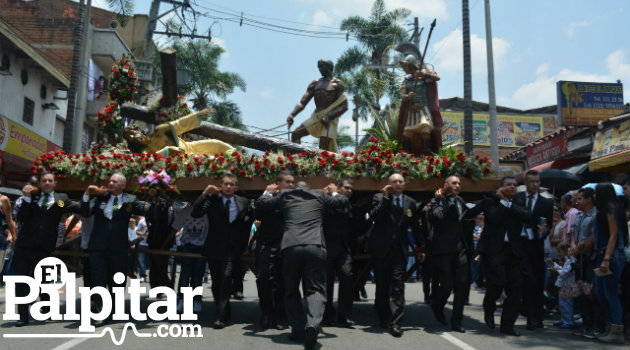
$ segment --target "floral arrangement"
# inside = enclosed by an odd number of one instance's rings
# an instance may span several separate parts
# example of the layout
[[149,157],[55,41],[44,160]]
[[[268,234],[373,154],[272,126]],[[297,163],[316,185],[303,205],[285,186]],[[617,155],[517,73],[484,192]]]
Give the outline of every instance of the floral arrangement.
[[451,148],[432,155],[418,157],[401,151],[394,153],[373,137],[368,148],[357,153],[305,152],[296,154],[280,153],[249,154],[244,150],[212,155],[191,155],[180,153],[170,156],[152,153],[129,153],[113,150],[103,153],[97,147],[86,153],[76,154],[67,154],[63,152],[50,152],[36,158],[31,169],[34,175],[46,170],[56,173],[58,178],[76,177],[82,180],[89,178],[96,180],[106,179],[115,171],[123,172],[129,178],[142,176],[146,180],[146,171],[152,171],[163,179],[166,174],[171,178],[171,185],[178,179],[204,176],[218,178],[227,173],[232,173],[241,178],[251,179],[260,176],[271,182],[280,171],[290,170],[299,176],[326,176],[330,178],[354,177],[364,177],[383,179],[393,172],[399,172],[409,180],[416,179],[426,180],[433,177],[446,177],[450,175],[457,175],[479,181],[482,177],[492,175],[492,162],[486,158],[467,156]]
[[159,173],[149,170],[144,171],[143,175],[138,177],[138,186],[135,191],[135,192],[143,194],[147,194],[152,197],[165,192],[171,192],[180,193],[176,186],[173,185],[173,181],[170,175],[163,168]]
[[174,120],[182,116],[192,113],[189,108],[187,104],[182,96],[177,96],[177,101],[175,105],[169,107],[165,107],[162,105],[163,101],[163,98],[160,94],[160,98],[152,101],[148,103],[149,111],[155,114],[159,124]]
[[110,84],[109,97],[111,101],[121,105],[125,102],[132,101],[134,100],[138,84],[138,78],[135,71],[135,67],[129,57],[123,56],[124,57],[114,62],[110,76]]
[[118,105],[113,103],[100,109],[98,113],[97,126],[101,133],[103,133],[109,141],[118,141],[122,139],[122,134],[124,126],[124,118],[120,115]]

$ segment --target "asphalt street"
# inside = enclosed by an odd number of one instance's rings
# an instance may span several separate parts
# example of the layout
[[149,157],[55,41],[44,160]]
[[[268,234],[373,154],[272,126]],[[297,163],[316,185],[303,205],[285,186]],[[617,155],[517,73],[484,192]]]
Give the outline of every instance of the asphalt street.
[[[512,349],[542,350],[547,349],[627,349],[628,343],[622,346],[606,345],[572,335],[570,331],[552,328],[553,320],[545,320],[545,329],[531,332],[525,329],[525,319],[520,317],[515,328],[522,333],[521,337],[507,337],[500,334],[497,329],[489,331],[483,322],[482,291],[471,290],[471,305],[465,308],[463,326],[468,330],[464,334],[451,332],[449,327],[439,326],[428,307],[423,302],[421,283],[407,283],[405,293],[407,299],[403,324],[404,335],[400,338],[394,338],[378,326],[376,315],[373,308],[374,284],[368,282],[367,289],[369,300],[354,303],[353,318],[358,324],[354,329],[324,327],[316,349],[359,349],[363,350],[378,349],[451,349],[455,350]],[[132,330],[128,331],[121,345],[117,346],[109,333],[102,337],[88,338],[50,338],[56,334],[78,335],[78,322],[63,321],[53,322],[32,321],[28,327],[16,328],[13,321],[0,321],[0,350],[51,349],[59,350],[72,349],[132,349],[136,350],[149,349],[196,349],[213,350],[302,349],[302,345],[294,343],[287,339],[288,331],[266,330],[258,328],[259,312],[254,275],[247,273],[243,301],[232,301],[232,321],[226,329],[215,330],[211,327],[215,313],[210,290],[210,284],[204,284],[204,297],[203,310],[197,322],[201,327],[202,337],[156,337],[159,326],[165,324],[177,334],[179,322],[139,322],[135,324],[139,333],[147,334],[149,337],[138,337]],[[109,323],[117,342],[121,339],[125,322]],[[0,289],[1,310],[5,311],[4,287]],[[155,299],[143,299],[143,309],[149,303]],[[15,334],[29,336],[25,338],[8,338]],[[450,304],[445,313],[450,318]],[[45,338],[32,338],[37,333]],[[97,327],[97,334],[103,329]],[[500,319],[497,313],[496,322]],[[163,326],[162,333],[167,329]]]

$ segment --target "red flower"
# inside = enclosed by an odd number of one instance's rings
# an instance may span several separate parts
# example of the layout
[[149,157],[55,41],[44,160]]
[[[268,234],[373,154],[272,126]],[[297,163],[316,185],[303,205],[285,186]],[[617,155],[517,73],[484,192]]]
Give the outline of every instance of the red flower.
[[429,164],[426,168],[427,173],[432,173],[433,171],[433,167],[430,165]]

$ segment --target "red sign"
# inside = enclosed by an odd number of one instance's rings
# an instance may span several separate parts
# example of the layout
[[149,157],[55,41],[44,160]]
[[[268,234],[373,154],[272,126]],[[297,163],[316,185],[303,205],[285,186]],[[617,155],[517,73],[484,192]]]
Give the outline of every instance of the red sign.
[[555,160],[560,156],[568,153],[567,140],[565,135],[559,135],[553,138],[529,148],[526,151],[526,159],[528,168],[531,168],[541,164]]

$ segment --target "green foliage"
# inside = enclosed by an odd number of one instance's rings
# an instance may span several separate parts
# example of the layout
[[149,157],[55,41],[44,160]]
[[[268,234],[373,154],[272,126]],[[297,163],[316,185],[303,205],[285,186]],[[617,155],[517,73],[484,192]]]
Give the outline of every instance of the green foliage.
[[134,8],[134,0],[106,0],[111,10],[116,13],[116,20],[124,27],[127,23],[130,17],[133,16]]

